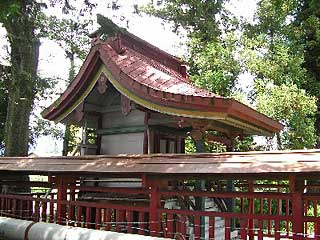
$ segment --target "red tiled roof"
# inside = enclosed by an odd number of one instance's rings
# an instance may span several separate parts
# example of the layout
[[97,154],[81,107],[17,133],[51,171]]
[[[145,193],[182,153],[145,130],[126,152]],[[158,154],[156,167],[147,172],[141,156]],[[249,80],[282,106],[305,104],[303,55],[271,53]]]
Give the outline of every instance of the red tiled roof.
[[115,55],[115,50],[109,45],[103,44],[101,50],[106,52],[107,55],[112,56],[112,59],[121,70],[123,72],[133,79],[137,82],[150,88],[160,91],[170,93],[179,94],[202,97],[219,97],[219,96],[191,84],[187,79],[182,77],[182,75],[166,66],[133,50],[129,48],[121,55]]
[[[148,48],[144,48],[138,38],[134,38],[130,34],[122,36],[123,39],[122,44],[123,50],[119,54],[111,39],[104,42],[100,42],[92,48],[78,74],[76,78],[70,85],[60,98],[43,112],[43,117],[51,120],[55,120],[65,112],[70,106],[76,102],[80,95],[89,85],[90,79],[100,64],[104,64],[119,84],[133,94],[150,102],[163,106],[182,110],[191,111],[193,115],[183,117],[199,118],[200,119],[206,118],[204,113],[211,113],[224,114],[226,119],[225,123],[231,125],[230,120],[252,127],[256,129],[261,129],[261,133],[255,129],[254,133],[264,135],[267,133],[279,132],[283,127],[281,124],[245,105],[233,99],[219,96],[206,90],[196,87],[180,74],[179,70],[182,64],[180,60],[164,53],[156,48],[151,48],[149,43]],[[166,112],[164,113],[176,115],[174,113]]]

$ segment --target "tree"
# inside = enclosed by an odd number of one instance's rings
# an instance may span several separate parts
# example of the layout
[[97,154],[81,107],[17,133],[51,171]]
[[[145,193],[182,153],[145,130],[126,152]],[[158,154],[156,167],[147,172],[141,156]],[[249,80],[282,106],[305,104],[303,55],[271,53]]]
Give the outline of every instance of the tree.
[[[142,11],[162,19],[172,24],[174,33],[183,33],[182,29],[187,33],[188,41],[188,49],[187,60],[189,68],[188,73],[189,77],[194,84],[200,87],[222,96],[233,96],[236,90],[235,87],[240,73],[242,71],[240,62],[237,58],[238,53],[239,41],[237,30],[239,30],[239,25],[238,21],[225,7],[226,0],[206,1],[197,0],[195,1],[179,0],[179,1],[170,0],[158,1],[141,8]],[[205,147],[206,151],[225,151],[226,149],[215,143],[205,143]],[[236,140],[236,150],[239,150],[245,146],[244,150],[248,149],[249,142],[253,143],[253,139],[245,139],[246,144],[242,144],[243,140]],[[190,141],[186,141],[186,146],[188,151],[194,148]]]
[[285,130],[277,134],[277,143],[279,149],[294,149],[313,148],[316,142],[316,136],[314,128],[314,114],[316,110],[316,99],[305,92],[305,90],[300,89],[294,84],[286,85],[288,84],[282,84],[279,86],[268,83],[267,85],[261,86],[263,90],[257,90],[257,109],[276,120],[281,121],[285,126]]
[[239,64],[235,57],[236,48],[237,44],[237,40],[235,32],[238,27],[236,19],[226,9],[224,4],[227,0],[205,1],[198,0],[194,1],[180,0],[178,1],[169,0],[165,1],[157,1],[157,3],[152,3],[140,9],[144,12],[160,18],[172,24],[174,31],[179,34],[181,28],[188,33],[188,52],[187,61],[190,68],[188,72],[191,80],[197,85],[218,94],[225,96],[230,96],[235,85],[241,69]]
[[309,73],[312,77],[302,87],[310,94],[317,97],[317,111],[315,125],[316,130],[318,138],[317,139],[317,147],[320,148],[320,64],[319,66],[320,58],[320,11],[319,13],[320,6],[320,2],[313,0],[301,0],[299,6],[297,16],[293,24],[302,32],[302,36],[296,36],[299,38],[297,39],[304,47],[304,61],[303,66],[307,69]]
[[302,32],[295,25],[293,20],[296,17],[300,2],[296,0],[290,0],[286,1],[282,0],[260,0],[258,4],[256,15],[256,22],[253,24],[246,24],[244,29],[245,33],[242,39],[244,47],[242,54],[245,67],[254,77],[254,91],[253,96],[259,110],[281,122],[286,126],[282,134],[278,134],[277,138],[278,142],[278,147],[282,149],[310,148],[314,147],[316,137],[314,128],[315,104],[314,98],[306,93],[303,89],[306,84],[314,79],[308,70],[304,66],[304,45],[299,42],[297,36],[301,36]]
[[[83,21],[78,17],[74,20],[70,18],[68,19],[59,19],[56,17],[52,16],[46,19],[47,25],[46,23],[45,35],[50,39],[55,41],[65,52],[66,58],[70,61],[69,74],[67,81],[67,84],[69,84],[74,80],[76,71],[75,58],[83,60],[89,50],[90,42],[88,37],[89,33],[88,27],[91,23],[91,21]],[[76,126],[70,124],[66,124],[63,139],[63,148],[62,155],[65,156],[75,148],[77,144],[76,135],[79,130]]]
[[8,66],[2,65],[0,65],[0,155],[3,155],[5,148],[5,143],[4,145],[5,139],[5,122],[7,113],[8,97],[8,86],[10,75],[10,69],[12,69]]
[[11,49],[10,55],[11,73],[11,78],[8,87],[8,104],[6,121],[5,154],[8,156],[26,156],[28,153],[29,129],[29,119],[32,108],[35,95],[38,78],[37,79],[38,58],[40,42],[36,34],[36,21],[38,13],[42,5],[34,1],[22,0],[11,1],[6,0],[1,2],[0,7],[0,21],[6,29]]
[[[5,27],[11,50],[10,54],[11,78],[8,87],[8,102],[6,122],[5,141],[6,147],[5,154],[9,156],[24,156],[28,154],[28,146],[30,134],[29,121],[35,98],[43,89],[46,84],[43,80],[37,76],[38,60],[41,32],[44,22],[43,23],[44,16],[42,9],[48,7],[44,3],[33,0],[4,0],[0,2],[0,23]],[[71,0],[61,1],[50,0],[50,5],[54,5],[61,4],[63,13],[68,13],[73,7],[70,3]],[[84,0],[84,8],[81,13],[91,9],[96,5],[90,2],[92,1]]]

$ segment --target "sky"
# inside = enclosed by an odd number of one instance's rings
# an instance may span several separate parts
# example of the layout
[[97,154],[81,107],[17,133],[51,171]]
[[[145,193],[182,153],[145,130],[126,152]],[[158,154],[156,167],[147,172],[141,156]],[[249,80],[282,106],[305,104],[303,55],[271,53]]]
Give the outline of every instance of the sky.
[[[177,56],[182,56],[186,51],[186,37],[180,37],[171,31],[170,25],[164,23],[159,19],[147,16],[138,17],[132,13],[132,5],[135,3],[147,3],[149,0],[121,0],[119,1],[122,6],[119,11],[112,11],[105,5],[103,0],[99,0],[97,8],[92,13],[93,17],[98,13],[111,18],[116,23],[120,25],[125,26],[127,22],[120,19],[120,15],[124,15],[129,21],[129,31],[163,50]],[[43,39],[41,42],[39,58],[39,75],[45,77],[54,77],[67,80],[68,76],[69,63],[65,57],[64,51],[58,45],[52,41]],[[49,137],[41,137],[37,142],[36,146],[30,150],[40,156],[61,155],[62,149],[62,141],[53,139]],[[239,17],[243,17],[251,22],[253,21],[253,16],[256,6],[256,0],[230,0],[227,7],[232,13]],[[4,28],[0,27],[0,64],[7,64],[6,58],[8,42],[6,41]],[[40,102],[40,106],[35,111],[38,115],[43,108],[49,105],[51,101],[63,92],[66,87],[65,81],[60,81],[56,90],[56,96],[52,96],[53,99]],[[244,74],[238,79],[243,88],[249,88],[252,77],[248,74]],[[60,17],[62,16],[60,9],[54,8],[49,8],[46,13]]]

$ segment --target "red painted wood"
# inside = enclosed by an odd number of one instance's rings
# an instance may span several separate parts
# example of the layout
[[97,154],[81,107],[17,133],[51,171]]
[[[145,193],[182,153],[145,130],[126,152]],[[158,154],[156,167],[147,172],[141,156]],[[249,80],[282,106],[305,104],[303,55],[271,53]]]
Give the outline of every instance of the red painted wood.
[[315,238],[316,240],[320,240],[320,221],[319,218],[316,222],[315,220]]
[[150,235],[153,236],[159,236],[161,222],[160,224],[160,217],[158,212],[158,208],[160,208],[160,197],[158,188],[155,183],[154,186],[151,187],[150,202],[150,210],[149,208],[150,216],[149,214],[150,222]]
[[292,203],[292,215],[294,216],[294,220],[292,222],[292,227],[294,235],[293,234],[293,239],[296,240],[301,240],[303,239],[304,227],[303,216],[304,210],[302,197],[302,193],[300,192],[295,192],[291,194],[293,195]]
[[[283,199],[291,199],[291,195],[290,194],[282,193],[262,192],[256,192],[252,193],[244,192],[216,192],[206,191],[179,191],[179,196],[189,196],[200,197],[221,198],[240,198],[238,197],[245,198],[249,198],[247,197],[254,198],[259,198],[264,197],[262,198]],[[161,196],[175,196],[177,195],[177,191],[160,191]]]
[[47,220],[47,205],[48,203],[43,201],[42,203],[41,201],[41,220],[42,222],[46,222]]
[[14,199],[12,201],[12,217],[15,217],[13,218],[17,217],[17,212],[16,214],[17,206],[17,201],[18,200]]
[[63,177],[56,177],[57,189],[57,223],[60,224],[65,224],[66,222],[66,205],[61,202],[67,200],[67,187],[66,182],[67,184],[67,179]]
[[10,203],[11,199],[7,198],[6,199],[6,215],[9,216],[10,216]]
[[[290,210],[290,202],[292,202],[288,199],[289,200],[285,200],[286,204],[286,216],[290,217],[289,216]],[[286,235],[288,236],[290,231],[289,226],[290,228],[290,224],[288,223],[290,223],[287,219],[286,224],[286,233],[287,231]]]
[[25,206],[24,202],[25,204],[24,200],[18,200],[19,202],[19,218],[22,219],[23,219],[24,213],[24,211],[27,210],[23,207]]
[[280,222],[277,220],[275,220],[275,240],[279,240],[280,238]]
[[39,205],[40,203],[40,199],[37,198],[34,203],[34,206],[33,219],[34,222],[38,222],[40,217],[39,214],[40,216],[39,212],[40,213]]
[[[253,232],[254,226],[254,222],[253,218],[249,218],[248,225],[249,230],[248,231],[249,240],[253,240],[254,238],[254,230]],[[249,197],[248,199],[249,203],[248,201],[249,214],[254,215],[255,211],[254,206],[254,202],[255,198],[253,197]],[[254,182],[252,180],[248,180],[248,190],[249,194],[252,193],[254,193]]]
[[69,188],[70,190],[74,190],[76,189],[80,191],[88,192],[92,192],[111,193],[129,193],[133,195],[139,195],[137,194],[146,195],[150,193],[149,189],[141,188],[124,188],[118,187],[120,188],[101,187],[93,187],[81,186],[83,187],[75,186],[70,186]]
[[28,200],[27,203],[27,209],[25,219],[30,220],[32,220],[32,212],[33,214],[32,207],[32,201]]
[[126,219],[127,223],[127,233],[132,233],[133,231],[133,212],[131,211],[127,211]]
[[138,222],[139,220],[138,229],[138,234],[143,235],[144,235],[145,231],[145,226],[144,222],[145,220],[144,216],[144,212],[139,212],[139,216],[138,220],[139,218]]
[[225,240],[230,240],[231,236],[230,222],[230,218],[225,218]]
[[[71,220],[72,224],[75,220],[75,206],[73,205],[69,205],[68,208],[68,218],[70,222]],[[75,201],[76,199],[75,193],[75,189],[70,189],[69,197],[70,201]]]
[[5,203],[5,198],[3,197],[1,197],[1,216],[4,216],[4,212],[5,208],[4,209]]
[[52,223],[54,222],[54,214],[55,216],[54,207],[54,202],[50,202],[49,204],[50,212],[49,210],[50,215],[49,218],[49,222]]
[[96,208],[95,224],[95,228],[99,230],[101,227],[101,210],[100,208]]
[[[268,207],[267,212],[269,216],[272,214],[271,210],[272,212],[271,204],[271,200],[269,197],[267,200],[267,209]],[[267,234],[271,234],[271,219],[269,219],[267,225]]]
[[116,231],[118,232],[122,232],[122,228],[124,220],[124,216],[125,212],[124,210],[116,210]]
[[108,231],[109,231],[111,227],[111,222],[110,224],[111,220],[111,214],[110,209],[106,208],[108,209],[105,209],[104,214],[105,230]]
[[258,228],[259,226],[258,235],[258,240],[263,240],[263,220],[258,220]]
[[92,226],[92,225],[91,221],[92,217],[91,215],[92,211],[91,207],[86,207],[85,218],[85,224],[86,228],[91,228]]
[[201,226],[200,226],[201,224],[200,217],[196,216],[194,216],[194,236],[195,240],[199,240],[201,236]]
[[[309,202],[308,201],[304,201],[303,203],[304,209],[304,214],[302,215],[307,216],[308,208],[309,206]],[[304,222],[304,232],[306,235],[308,227],[308,223],[306,222]]]
[[247,226],[248,220],[248,219],[243,218],[241,219],[240,220],[240,233],[241,239],[247,239],[247,230],[248,224]]
[[215,218],[213,217],[209,217],[209,240],[214,240],[215,236]]
[[82,212],[83,210],[81,206],[77,206],[77,226],[80,227],[82,226]]

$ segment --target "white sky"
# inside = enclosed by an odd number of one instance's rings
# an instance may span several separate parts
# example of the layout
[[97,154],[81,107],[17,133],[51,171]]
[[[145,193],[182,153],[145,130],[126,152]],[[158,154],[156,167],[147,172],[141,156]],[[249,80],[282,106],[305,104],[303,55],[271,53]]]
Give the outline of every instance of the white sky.
[[[162,21],[156,18],[147,16],[139,17],[137,15],[131,14],[132,10],[132,4],[138,2],[148,2],[148,0],[122,0],[118,1],[124,6],[120,10],[116,11],[112,11],[106,7],[103,0],[99,0],[97,8],[94,10],[93,17],[98,13],[112,18],[114,22],[125,27],[125,21],[121,21],[119,15],[126,12],[125,16],[129,21],[129,31],[134,34],[156,46],[176,56],[182,56],[185,52],[185,39],[179,37],[170,30],[170,26],[166,25],[163,25]],[[69,63],[65,57],[64,52],[57,44],[49,40],[42,40],[40,49],[39,62],[39,72],[41,76],[50,77],[57,77],[63,79],[67,79],[68,75]],[[62,149],[62,141],[57,141],[47,137],[42,137],[37,141],[37,145],[31,151],[41,156],[52,155],[61,155]],[[241,16],[253,22],[253,14],[256,7],[256,0],[231,0],[227,7],[233,13],[239,17]],[[5,48],[8,44],[5,37],[5,30],[0,27],[0,63],[5,63],[6,53],[6,49]],[[244,88],[249,87],[251,76],[247,74],[240,77],[239,82]],[[65,89],[65,85],[62,81],[57,88],[57,94],[59,94]],[[55,15],[60,12],[60,9],[51,9],[47,13]],[[48,102],[44,101],[40,103],[41,107],[49,106]],[[37,112],[41,111],[40,107]]]

